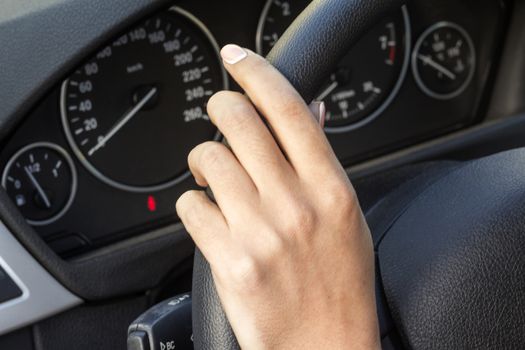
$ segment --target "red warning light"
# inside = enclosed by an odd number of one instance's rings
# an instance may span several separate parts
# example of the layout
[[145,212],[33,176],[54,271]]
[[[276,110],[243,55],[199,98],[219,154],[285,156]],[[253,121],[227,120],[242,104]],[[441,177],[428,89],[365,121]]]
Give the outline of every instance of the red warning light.
[[157,208],[157,204],[156,200],[153,196],[149,195],[147,199],[147,206],[149,211],[151,212],[155,212]]

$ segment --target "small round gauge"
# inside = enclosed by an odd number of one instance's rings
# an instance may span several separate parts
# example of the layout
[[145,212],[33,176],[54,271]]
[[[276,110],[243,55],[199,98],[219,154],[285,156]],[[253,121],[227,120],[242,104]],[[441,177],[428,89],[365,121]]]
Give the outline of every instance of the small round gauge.
[[77,183],[76,171],[73,162],[65,150],[55,144],[44,142],[39,142],[27,146],[19,150],[8,162],[3,172],[2,185],[11,199],[29,223],[36,226],[49,224],[57,220],[64,215],[72,203],[76,191]]
[[[405,5],[401,10],[387,16],[373,27],[361,40],[356,43],[338,65],[336,69],[326,80],[316,99],[324,101],[327,107],[326,132],[331,133],[338,133],[351,131],[373,120],[383,113],[393,100],[399,91],[408,70],[409,64],[411,36],[408,11]],[[298,15],[304,10],[311,0],[286,1],[282,0],[268,0],[260,20],[257,36],[257,49],[260,54],[267,55],[280,37]]]
[[456,24],[448,22],[439,22],[426,30],[416,43],[412,59],[412,64],[415,78],[422,91],[431,97],[438,99],[450,99],[458,96],[468,87],[473,77],[476,64],[476,57],[473,42],[468,33],[461,27]]
[[199,143],[218,138],[217,130],[210,121],[206,111],[207,99],[216,92],[227,88],[227,77],[219,58],[217,43],[202,23],[192,15],[184,10],[175,7],[144,21],[106,46],[71,75],[62,85],[61,96],[62,121],[67,138],[75,154],[86,168],[96,177],[109,185],[122,190],[134,192],[148,192],[162,190],[178,183],[189,175],[187,168],[187,154]]

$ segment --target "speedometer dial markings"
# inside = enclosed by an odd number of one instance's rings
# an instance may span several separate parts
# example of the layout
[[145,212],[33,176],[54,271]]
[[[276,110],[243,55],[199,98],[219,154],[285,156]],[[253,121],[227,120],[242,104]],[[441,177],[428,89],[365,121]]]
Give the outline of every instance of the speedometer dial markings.
[[152,88],[135,106],[120,119],[117,122],[110,130],[106,135],[99,139],[97,143],[94,147],[89,150],[88,155],[91,156],[98,150],[106,145],[107,142],[116,134],[143,108],[145,104],[153,98],[157,92],[157,88]]
[[[407,8],[403,6],[402,10],[389,14],[379,22],[360,40],[355,45],[339,63],[335,70],[327,77],[325,82],[318,94],[317,100],[324,100],[327,108],[327,114],[325,130],[330,133],[348,132],[370,122],[383,113],[394,99],[399,90],[408,70],[410,53],[411,35]],[[260,20],[256,38],[257,50],[262,55],[268,54],[284,32],[311,0],[297,0],[293,1],[268,0]]]
[[188,177],[186,162],[187,153],[197,144],[217,137],[217,130],[210,122],[205,110],[208,98],[216,92],[227,87],[226,74],[220,62],[217,44],[203,24],[190,14],[178,7],[145,21],[113,41],[102,49],[74,73],[62,86],[62,119],[67,137],[75,153],[87,169],[98,178],[111,186],[124,190],[138,192],[147,192],[164,189]]

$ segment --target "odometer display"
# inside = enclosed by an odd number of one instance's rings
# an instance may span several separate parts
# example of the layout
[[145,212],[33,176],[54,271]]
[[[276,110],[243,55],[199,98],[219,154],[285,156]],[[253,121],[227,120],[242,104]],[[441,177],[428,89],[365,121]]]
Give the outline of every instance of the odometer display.
[[[409,21],[407,8],[402,9],[387,16],[377,24],[361,39],[354,46],[340,62],[335,70],[328,76],[316,99],[325,101],[327,109],[326,131],[334,133],[346,132],[357,128],[373,120],[384,112],[393,100],[399,90],[408,70],[411,38]],[[307,6],[312,0],[268,0],[260,20],[256,41],[258,53],[267,55],[280,37],[293,21]]]
[[203,24],[190,14],[178,8],[173,8],[145,21],[107,45],[75,72],[63,83],[61,95],[62,119],[66,135],[76,155],[90,172],[105,183],[122,190],[141,192],[160,190],[176,184],[188,175],[186,161],[189,151],[199,143],[216,138],[217,132],[206,113],[206,102],[212,94],[227,87],[227,78],[219,59],[217,44]]

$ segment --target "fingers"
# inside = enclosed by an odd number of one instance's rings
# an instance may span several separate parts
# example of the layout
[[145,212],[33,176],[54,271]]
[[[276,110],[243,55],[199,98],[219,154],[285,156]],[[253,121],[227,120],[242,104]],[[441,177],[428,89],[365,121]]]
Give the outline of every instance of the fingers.
[[234,45],[226,45],[221,52],[226,69],[245,91],[250,99],[267,120],[280,144],[294,168],[306,176],[320,166],[327,164],[332,165],[335,157],[322,130],[315,121],[308,107],[301,97],[282,74],[281,74],[263,58],[249,51]]
[[189,153],[188,162],[191,171],[199,185],[204,187],[209,186],[214,193],[217,204],[223,213],[228,222],[242,216],[249,208],[249,204],[254,202],[258,191],[249,176],[235,157],[227,147],[217,142],[207,142],[198,146]]
[[207,105],[208,114],[213,122],[227,139],[232,150],[259,190],[270,184],[277,184],[288,178],[292,172],[292,170],[267,127],[264,124],[259,115],[247,97],[237,92],[223,91],[212,96]]
[[179,198],[176,204],[177,213],[182,222],[196,244],[210,263],[214,263],[218,257],[218,253],[223,252],[227,243],[226,237],[228,236],[229,229],[225,219],[218,207],[210,200],[204,192],[200,191],[188,191]]

